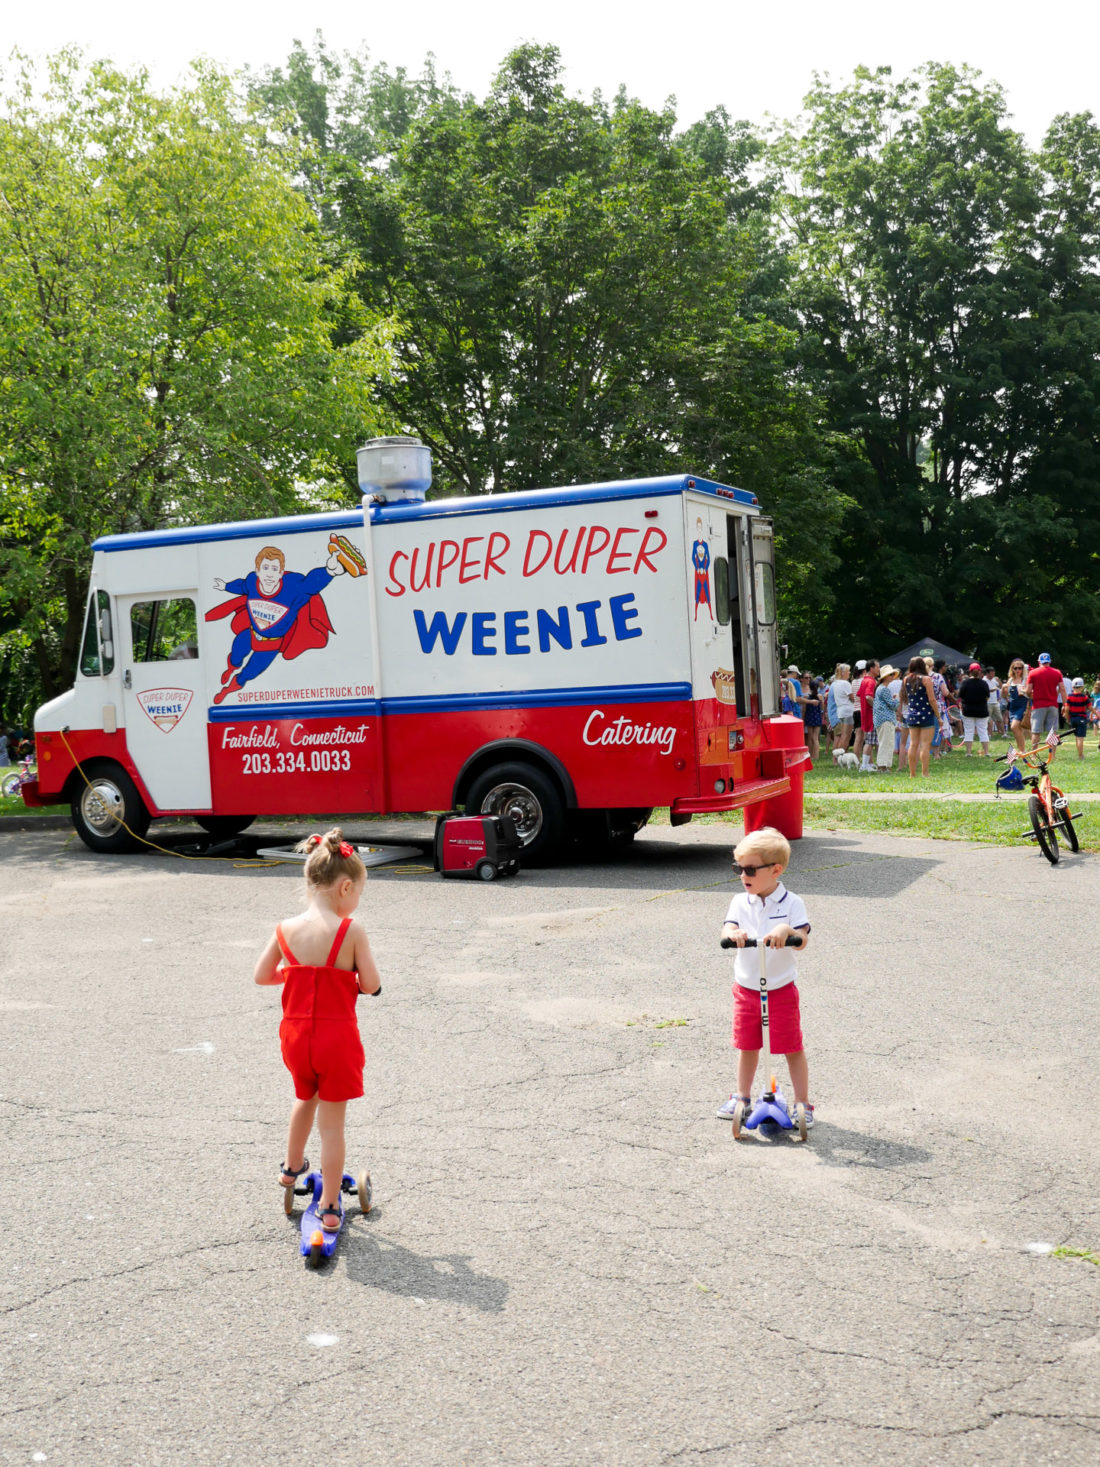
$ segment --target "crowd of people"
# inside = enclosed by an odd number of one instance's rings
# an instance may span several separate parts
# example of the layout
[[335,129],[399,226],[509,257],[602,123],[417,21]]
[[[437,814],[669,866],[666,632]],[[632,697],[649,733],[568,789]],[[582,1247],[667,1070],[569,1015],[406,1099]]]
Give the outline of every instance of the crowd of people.
[[961,747],[965,755],[989,756],[991,738],[1007,737],[1023,752],[1029,735],[1032,749],[1049,733],[1068,729],[1075,738],[1078,758],[1083,760],[1088,729],[1100,725],[1100,678],[1087,690],[1083,676],[1064,676],[1044,651],[1033,665],[1015,657],[1002,680],[993,666],[972,662],[965,668],[930,657],[913,657],[904,670],[872,659],[837,664],[831,677],[818,677],[792,663],[782,671],[782,710],[802,719],[811,758],[819,758],[824,736],[826,750],[842,767],[873,773],[907,765],[911,777],[929,775],[931,762]]

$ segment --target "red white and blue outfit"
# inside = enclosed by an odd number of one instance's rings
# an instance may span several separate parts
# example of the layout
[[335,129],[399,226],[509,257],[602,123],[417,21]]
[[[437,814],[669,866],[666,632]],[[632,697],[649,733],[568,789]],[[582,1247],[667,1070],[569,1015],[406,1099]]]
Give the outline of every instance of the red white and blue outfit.
[[320,593],[334,579],[326,567],[319,567],[306,574],[285,570],[277,586],[270,593],[262,590],[255,570],[243,578],[227,582],[225,588],[233,598],[206,612],[206,621],[232,616],[231,629],[235,634],[229,655],[229,667],[235,672],[235,686],[240,687],[259,677],[279,655],[291,659],[308,650],[325,646],[333,628]]
[[699,605],[705,603],[712,616],[709,578],[710,552],[708,542],[698,539],[693,544],[691,560],[695,571],[694,590],[695,619],[697,619]]
[[[766,979],[769,1003],[769,1028],[771,1051],[777,1054],[797,1053],[804,1048],[800,1017],[799,994],[796,982],[797,970],[793,948],[768,949],[766,953]],[[810,925],[803,900],[780,883],[765,898],[742,892],[733,897],[725,920],[759,941],[778,925],[787,924],[796,931],[810,932]],[[736,949],[733,990],[734,1006],[732,1043],[737,1049],[747,1051],[759,1050],[763,1043],[758,952],[748,948]]]

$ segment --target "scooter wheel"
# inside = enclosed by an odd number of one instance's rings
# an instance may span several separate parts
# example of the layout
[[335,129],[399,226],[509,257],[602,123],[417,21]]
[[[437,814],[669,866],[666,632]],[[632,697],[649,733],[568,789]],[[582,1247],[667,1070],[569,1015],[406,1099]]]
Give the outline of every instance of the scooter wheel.
[[748,1108],[744,1102],[739,1102],[735,1105],[732,1120],[732,1136],[734,1140],[739,1140],[742,1131],[743,1124]]
[[284,1188],[284,1211],[287,1217],[294,1215],[295,1199],[295,1193],[294,1186]]
[[372,1207],[372,1187],[369,1172],[363,1171],[358,1180],[358,1195],[362,1214],[370,1214]]
[[795,1119],[800,1141],[805,1142],[808,1134],[806,1120],[806,1114],[805,1105],[798,1101],[795,1106]]
[[323,1245],[318,1243],[312,1243],[309,1252],[305,1257],[305,1267],[314,1269],[318,1268],[324,1260],[325,1254]]

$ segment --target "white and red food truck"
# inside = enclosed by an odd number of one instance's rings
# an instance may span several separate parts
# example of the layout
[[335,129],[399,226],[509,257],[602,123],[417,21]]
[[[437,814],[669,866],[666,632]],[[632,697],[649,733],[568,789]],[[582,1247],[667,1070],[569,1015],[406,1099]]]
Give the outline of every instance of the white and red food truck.
[[749,807],[745,820],[801,835],[801,776],[807,757],[799,720],[779,717],[772,529],[752,494],[689,475],[429,501],[430,454],[416,439],[374,440],[358,452],[362,505],[346,511],[108,536],[95,541],[86,623],[75,686],[36,712],[37,782],[23,787],[28,805],[69,803],[76,832],[95,851],[132,848],[154,817],[184,815],[219,835],[242,831],[256,816],[410,812],[457,808],[513,815],[529,859],[548,858],[572,830],[603,838],[628,837],[661,805],[678,825],[698,813]]

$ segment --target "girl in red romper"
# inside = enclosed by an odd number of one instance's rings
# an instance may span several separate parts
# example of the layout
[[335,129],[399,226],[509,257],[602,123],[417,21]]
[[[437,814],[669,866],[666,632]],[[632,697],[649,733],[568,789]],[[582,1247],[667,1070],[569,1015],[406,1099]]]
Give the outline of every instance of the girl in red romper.
[[338,1231],[342,1216],[340,1193],[345,1161],[345,1115],[347,1101],[363,1095],[364,1054],[354,1010],[359,993],[378,994],[382,985],[366,934],[354,917],[366,879],[366,870],[353,846],[343,841],[341,830],[332,829],[323,837],[312,835],[298,848],[309,852],[304,868],[309,904],[306,912],[278,926],[254,969],[256,984],[283,985],[280,1037],[284,1061],[294,1080],[296,1100],[291,1112],[286,1157],[278,1180],[289,1188],[309,1168],[304,1149],[316,1117],[321,1141],[322,1194],[318,1214],[325,1231]]

